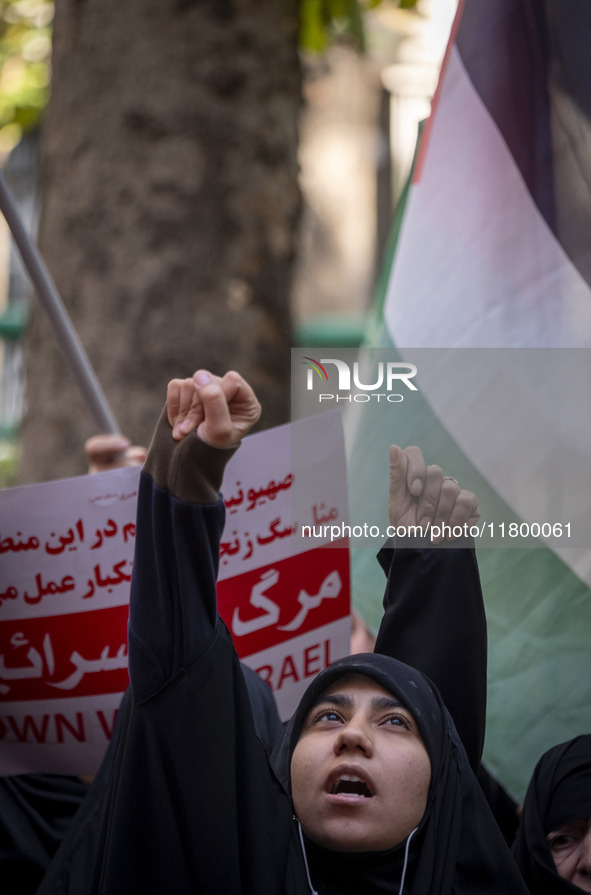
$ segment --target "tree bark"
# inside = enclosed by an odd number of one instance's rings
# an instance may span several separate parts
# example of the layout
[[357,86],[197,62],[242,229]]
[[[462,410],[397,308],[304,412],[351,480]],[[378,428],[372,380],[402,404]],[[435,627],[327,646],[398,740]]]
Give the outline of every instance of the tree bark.
[[[42,157],[40,247],[123,432],[137,442],[146,443],[164,398],[167,380],[204,366],[218,373],[237,368],[254,386],[264,406],[263,427],[288,419],[290,322],[289,297],[300,203],[297,157],[297,125],[301,91],[296,0],[60,0],[56,3],[52,95],[42,134]],[[28,338],[27,411],[22,429],[21,481],[36,481],[84,472],[83,440],[97,430],[42,313],[35,307]]]

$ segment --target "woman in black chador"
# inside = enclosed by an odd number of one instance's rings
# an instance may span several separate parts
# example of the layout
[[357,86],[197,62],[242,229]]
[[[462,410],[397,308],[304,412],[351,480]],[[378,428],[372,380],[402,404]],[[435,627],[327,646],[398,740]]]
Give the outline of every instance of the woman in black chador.
[[[141,478],[129,626],[131,698],[126,699],[120,717],[121,728],[102,814],[99,840],[89,893],[155,895],[170,891],[178,895],[370,895],[405,892],[417,895],[521,895],[526,891],[482,795],[454,725],[434,685],[419,671],[384,655],[362,654],[337,662],[313,680],[274,755],[272,766],[256,734],[242,671],[228,631],[216,612],[216,577],[225,506],[218,495],[224,466],[241,439],[257,420],[261,409],[249,385],[235,372],[220,378],[200,369],[192,379],[174,380],[169,386],[166,411],[159,422]],[[438,551],[406,549],[400,569],[406,577],[409,616],[413,600],[427,611],[432,602],[446,601],[437,627],[424,623],[436,655],[439,641],[481,615],[472,550],[456,550],[472,599],[458,612],[463,584],[460,570],[448,582],[425,556]],[[473,496],[422,462],[422,484],[417,486],[413,456],[393,450],[394,474],[405,468],[402,519],[425,512],[423,495],[436,495],[431,518],[464,522],[474,513]],[[485,687],[485,674],[453,671],[458,690]],[[449,667],[458,670],[467,654],[484,651],[478,637],[476,646],[448,653]],[[469,695],[457,701],[460,723],[473,716]],[[381,630],[377,645],[391,642]]]
[[524,802],[520,825],[513,851],[523,876],[531,892],[535,895],[564,895],[568,893],[591,892],[591,735],[582,735],[552,748],[543,755],[536,766]]
[[524,891],[468,762],[451,719],[436,689],[421,673],[391,658],[374,654],[363,654],[338,661],[317,677],[306,692],[273,759],[279,779],[292,792],[296,817],[302,828],[302,841],[311,880],[310,887],[320,895],[374,893],[499,893]]

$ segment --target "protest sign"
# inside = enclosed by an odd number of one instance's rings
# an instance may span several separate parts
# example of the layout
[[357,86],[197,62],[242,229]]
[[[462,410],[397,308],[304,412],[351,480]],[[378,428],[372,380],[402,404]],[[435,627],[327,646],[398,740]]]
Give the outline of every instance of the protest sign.
[[[1,491],[0,495],[0,774],[39,772],[94,774],[111,737],[121,695],[127,684],[127,617],[133,553],[139,468],[133,468]],[[240,657],[259,672],[276,694],[282,718],[288,716],[311,677],[349,649],[349,556],[345,540],[328,549],[328,539],[298,539],[299,528],[321,518],[346,519],[345,460],[340,416],[336,414],[250,435],[228,465],[223,487],[227,516],[220,553],[219,610],[233,636]],[[292,448],[295,444],[314,445],[313,457]]]
[[127,616],[134,542],[139,468],[129,469],[12,489],[0,493],[0,560],[2,567],[0,594],[0,773],[9,774],[37,771],[84,774],[96,770],[110,738],[121,694],[127,685]]
[[312,539],[301,536],[303,525],[318,531],[320,521],[343,524],[347,520],[346,465],[340,412],[334,412],[256,434],[244,440],[240,450],[229,463],[223,480],[227,517],[221,549],[218,594],[220,613],[229,627],[240,658],[266,680],[274,692],[280,714],[285,721],[291,715],[311,678],[333,660],[349,653],[350,637],[349,600],[349,554],[347,538],[331,541],[330,531]]

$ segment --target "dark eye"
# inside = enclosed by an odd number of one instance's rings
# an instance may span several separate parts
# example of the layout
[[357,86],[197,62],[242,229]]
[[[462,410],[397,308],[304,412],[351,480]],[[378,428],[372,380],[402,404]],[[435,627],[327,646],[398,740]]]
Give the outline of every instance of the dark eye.
[[341,721],[341,716],[334,710],[328,709],[323,711],[316,715],[314,719],[314,723],[323,722],[321,721],[337,722]]
[[577,837],[571,833],[563,832],[557,832],[555,833],[550,833],[547,838],[551,851],[557,851],[564,850],[572,847],[577,841]]
[[382,723],[392,726],[403,727],[407,729],[412,729],[409,720],[403,715],[399,714],[395,714],[387,717]]

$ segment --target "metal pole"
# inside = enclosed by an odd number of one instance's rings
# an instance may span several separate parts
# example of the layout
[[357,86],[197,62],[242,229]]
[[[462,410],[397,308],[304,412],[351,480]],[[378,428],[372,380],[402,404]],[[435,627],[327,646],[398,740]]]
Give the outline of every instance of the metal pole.
[[86,353],[41,256],[22,223],[15,201],[7,185],[2,171],[0,171],[0,208],[6,220],[22,258],[25,267],[54,329],[60,349],[66,361],[72,367],[78,383],[101,432],[118,433],[120,429],[108,403]]

